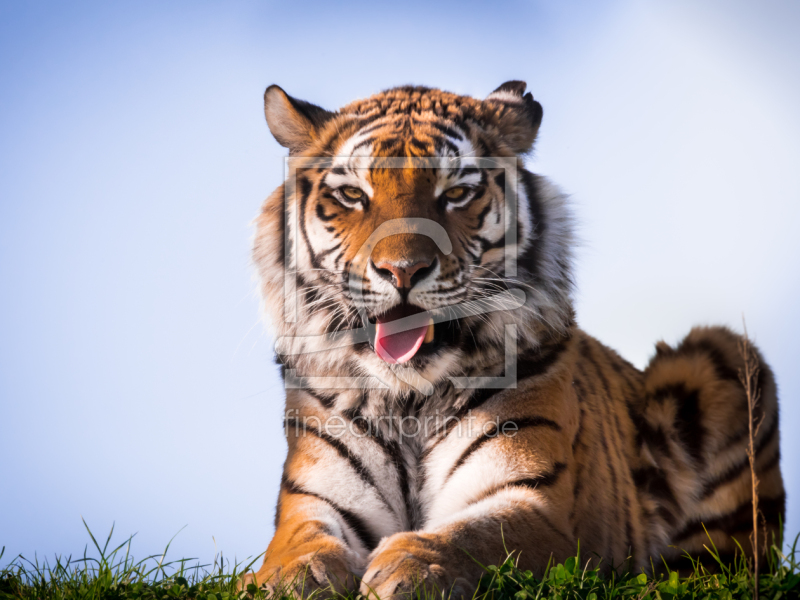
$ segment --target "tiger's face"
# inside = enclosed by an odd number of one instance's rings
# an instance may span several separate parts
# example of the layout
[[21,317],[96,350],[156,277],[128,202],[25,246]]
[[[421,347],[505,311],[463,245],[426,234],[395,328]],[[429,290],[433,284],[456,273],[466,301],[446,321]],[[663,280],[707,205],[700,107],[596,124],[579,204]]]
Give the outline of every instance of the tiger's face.
[[[532,147],[543,113],[522,82],[507,82],[483,101],[426,88],[397,88],[347,106],[334,113],[292,98],[274,85],[265,94],[266,119],[276,139],[290,150],[290,178],[266,203],[258,224],[255,255],[262,277],[264,295],[280,337],[278,352],[289,366],[359,378],[374,377],[391,388],[419,387],[419,379],[434,384],[447,376],[479,370],[503,353],[506,324],[514,323],[519,337],[538,335],[544,322],[558,327],[569,315],[569,255],[565,215],[560,215],[561,197],[524,169],[516,157]],[[295,321],[286,319],[287,284],[291,291]]]

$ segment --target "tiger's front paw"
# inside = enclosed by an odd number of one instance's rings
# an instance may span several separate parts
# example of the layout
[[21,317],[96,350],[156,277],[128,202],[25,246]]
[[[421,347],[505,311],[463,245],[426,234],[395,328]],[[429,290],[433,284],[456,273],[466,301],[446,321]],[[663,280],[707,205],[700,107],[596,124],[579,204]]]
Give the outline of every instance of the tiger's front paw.
[[355,589],[356,579],[350,568],[358,557],[350,556],[352,553],[341,547],[306,543],[293,548],[291,552],[269,557],[257,573],[245,575],[241,580],[240,587],[245,590],[250,582],[272,594],[279,593],[299,598],[304,598],[315,592],[323,597]]
[[[465,561],[471,562],[468,556],[462,551],[432,534],[405,533],[396,534],[383,540],[373,553],[372,558],[362,579],[360,590],[363,596],[387,600],[395,596],[410,595],[418,586],[439,593],[444,591],[455,598],[472,596],[474,587],[465,568]],[[478,566],[472,563],[476,573]]]

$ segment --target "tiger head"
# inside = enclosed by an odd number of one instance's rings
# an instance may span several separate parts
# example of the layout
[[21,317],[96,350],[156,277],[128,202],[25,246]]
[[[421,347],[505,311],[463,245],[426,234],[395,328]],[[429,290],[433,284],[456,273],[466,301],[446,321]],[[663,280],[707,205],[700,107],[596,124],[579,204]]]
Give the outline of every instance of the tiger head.
[[531,151],[542,119],[542,109],[520,81],[509,81],[482,100],[423,87],[397,87],[331,112],[290,96],[276,85],[265,92],[265,113],[270,130],[278,142],[289,150],[287,180],[267,199],[257,220],[254,258],[261,280],[261,294],[273,324],[279,360],[304,387],[320,388],[338,378],[331,387],[378,388],[389,394],[416,390],[428,393],[452,378],[502,374],[509,343],[518,349],[533,348],[552,336],[563,335],[572,322],[571,291],[571,223],[563,195],[542,178],[525,170],[521,157]]

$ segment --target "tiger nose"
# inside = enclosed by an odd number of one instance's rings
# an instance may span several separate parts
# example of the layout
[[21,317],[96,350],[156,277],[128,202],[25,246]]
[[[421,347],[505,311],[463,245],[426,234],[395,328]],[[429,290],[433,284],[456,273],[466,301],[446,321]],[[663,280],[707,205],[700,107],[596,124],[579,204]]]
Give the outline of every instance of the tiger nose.
[[430,272],[433,266],[432,262],[423,261],[417,262],[411,265],[405,265],[384,261],[377,264],[373,262],[373,266],[378,275],[384,279],[393,283],[393,285],[399,289],[410,289]]

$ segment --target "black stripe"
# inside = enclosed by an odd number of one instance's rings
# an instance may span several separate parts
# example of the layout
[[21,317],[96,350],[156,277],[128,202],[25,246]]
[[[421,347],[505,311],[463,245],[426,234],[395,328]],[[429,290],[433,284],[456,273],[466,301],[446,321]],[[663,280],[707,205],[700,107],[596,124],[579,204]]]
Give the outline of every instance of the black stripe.
[[562,429],[560,425],[554,421],[541,416],[534,416],[530,417],[525,417],[518,420],[508,420],[501,424],[500,429],[503,432],[505,427],[513,424],[517,426],[517,431],[530,427],[544,427],[552,429],[556,431],[561,431]]
[[354,137],[367,134],[387,126],[391,123],[383,122],[379,122],[366,125],[360,129],[355,132],[350,138]]
[[697,466],[701,467],[705,465],[705,458],[703,454],[703,446],[706,430],[702,423],[702,410],[700,409],[699,390],[687,388],[685,384],[680,382],[667,384],[659,387],[648,395],[647,401],[663,403],[669,399],[673,400],[677,408],[677,413],[673,425],[678,435],[679,441]]
[[530,478],[515,480],[505,485],[508,486],[518,486],[527,487],[531,489],[536,489],[544,487],[551,487],[557,482],[561,474],[566,467],[565,463],[558,462],[554,464],[552,471],[544,475],[534,478]]
[[[585,416],[584,402],[585,394],[584,386],[580,378],[576,374],[573,380],[577,401],[580,409],[579,414],[579,424],[572,444],[573,456],[579,444],[583,444],[584,448],[588,451],[589,449],[587,445],[583,443],[583,435]],[[579,499],[583,490],[583,483],[584,479],[583,474],[584,467],[581,463],[581,461],[577,461],[577,470],[573,481],[572,506],[569,517],[569,522],[574,523],[575,516],[579,503]]]
[[676,424],[676,428],[684,446],[699,466],[705,465],[705,458],[702,452],[703,448],[706,429],[702,423],[703,414],[700,405],[698,390],[686,390],[685,394],[681,396],[676,395],[675,400],[679,403]]
[[633,473],[633,478],[636,488],[649,494],[656,500],[659,505],[659,511],[666,520],[671,523],[677,514],[679,509],[679,504],[670,485],[665,472],[657,467],[650,466],[637,469]]
[[284,428],[294,427],[298,431],[302,430],[313,435],[335,449],[340,456],[348,461],[353,469],[357,472],[361,479],[375,489],[377,495],[391,511],[391,507],[382,494],[370,472],[360,459],[346,444],[322,431],[308,425],[308,423],[301,423],[296,417],[289,417],[284,419]]
[[338,311],[332,315],[331,314],[330,320],[326,325],[325,329],[326,333],[331,334],[335,333],[345,328],[348,323],[350,315],[347,311],[344,315],[341,311]]
[[[566,349],[571,338],[571,333],[558,343],[525,352],[518,358],[517,369],[517,384],[526,379],[544,374],[557,360]],[[475,392],[460,410],[454,415],[455,419],[446,421],[445,434],[449,432],[463,417],[471,411],[476,409],[506,388],[480,388]]]
[[[273,523],[274,529],[277,530],[280,521],[282,506],[282,495],[280,489],[279,489],[277,502],[276,503],[275,513]],[[284,484],[286,480],[286,475],[284,474],[281,480],[281,490]]]
[[396,441],[383,438],[376,430],[368,437],[380,446],[383,451],[397,470],[398,481],[401,494],[404,500],[409,526],[413,527],[413,513],[411,503],[409,478],[401,447]]
[[307,305],[311,305],[319,300],[319,294],[316,288],[311,287],[307,288],[300,288],[299,293],[303,295],[301,296]]
[[371,145],[376,139],[372,137],[363,140],[354,146],[351,151],[350,156],[354,155],[356,151],[367,146]]
[[475,143],[478,156],[487,157],[495,156],[496,155],[490,148],[490,146],[482,135],[477,135],[475,138]]
[[[605,374],[600,368],[595,360],[594,364],[608,399],[608,403],[606,407],[611,413],[613,418],[613,422],[612,426],[615,430],[618,438],[618,443],[614,445],[620,469],[618,474],[620,483],[627,478],[627,492],[624,496],[623,509],[623,516],[625,523],[625,529],[627,538],[625,544],[625,552],[632,551],[631,558],[635,558],[635,551],[632,545],[632,531],[633,527],[631,517],[630,504],[631,500],[630,495],[631,491],[629,486],[632,486],[634,482],[633,472],[630,464],[623,455],[623,446],[625,443],[625,433],[622,428],[616,404],[612,395],[609,382]],[[625,406],[628,406],[626,401]]]
[[479,213],[478,218],[478,222],[476,230],[480,231],[483,227],[486,215],[488,214],[492,207],[492,203],[491,198],[487,203],[483,210]]
[[506,179],[505,174],[505,169],[504,169],[494,176],[494,180],[495,184],[499,187],[501,193],[505,194],[505,183]]
[[481,494],[479,498],[470,504],[474,504],[492,496],[510,487],[523,487],[535,490],[553,486],[558,480],[561,474],[566,467],[565,463],[558,462],[553,465],[553,469],[549,472],[537,477],[520,479],[507,482],[500,484]]
[[523,353],[520,357],[517,364],[517,379],[520,381],[544,374],[560,357],[567,348],[571,337],[571,332],[558,343],[541,349],[541,351],[534,351]]
[[[400,137],[393,136],[391,137],[376,139],[377,144],[374,148],[373,153],[380,158],[386,158],[386,157],[399,154],[404,151],[402,146],[403,142]],[[386,164],[378,162],[375,164]]]
[[542,417],[535,416],[521,419],[517,421],[512,420],[508,420],[499,425],[499,429],[493,422],[491,430],[477,437],[464,451],[453,465],[445,478],[444,483],[446,483],[456,470],[460,468],[473,453],[486,443],[501,436],[506,437],[511,437],[506,434],[506,428],[512,425],[516,426],[515,434],[524,428],[535,427],[545,427],[553,429],[556,431],[561,431],[561,427],[555,422],[549,419]]
[[[524,353],[520,358],[517,365],[517,384],[525,379],[544,374],[560,356],[567,347],[572,334],[570,333],[557,343]],[[498,394],[508,388],[481,388],[476,390],[455,414],[445,419],[444,425],[437,433],[438,439],[423,453],[423,457],[429,455],[437,445],[446,439],[453,428],[470,412],[478,408]]]
[[[728,437],[725,441],[721,451],[727,450],[739,443],[743,442],[743,439],[749,436],[749,425],[746,418],[745,419],[742,427]],[[764,409],[762,401],[756,404],[756,409],[754,412],[754,420],[758,421],[762,419],[764,415]],[[741,395],[745,411],[746,409],[746,395],[743,388],[741,390]],[[770,427],[770,429],[778,425],[774,422]],[[759,393],[763,388],[763,386],[759,386]],[[764,373],[766,371],[761,371],[760,375]],[[777,416],[775,420],[777,421]]]
[[[539,190],[537,177],[523,168],[520,172],[522,182],[528,201],[531,233],[541,239],[546,233],[548,226],[539,196]],[[535,282],[543,279],[541,271],[542,253],[542,243],[530,243],[518,260],[519,267],[529,273]],[[568,277],[569,269],[567,265],[561,274],[562,278]]]
[[477,167],[469,165],[471,166],[465,166],[461,168],[458,174],[458,177],[463,177],[467,175],[477,174],[481,174],[481,179],[480,184],[483,185],[486,180],[486,173]]
[[[588,453],[590,448],[583,440],[584,425],[586,417],[586,411],[584,407],[586,395],[586,391],[583,382],[576,371],[572,384],[575,389],[575,393],[580,409],[578,424],[578,428],[575,434],[575,438],[572,442],[572,452],[574,456],[578,445],[582,445]],[[572,486],[572,507],[569,514],[569,522],[574,524],[575,520],[575,513],[577,512],[581,495],[583,493],[584,471],[587,467],[594,469],[594,464],[590,461],[587,466],[586,461],[577,461],[577,468]],[[591,456],[589,460],[593,460],[596,456]]]
[[302,392],[303,391],[315,399],[324,407],[329,409],[333,407],[337,396],[336,394],[329,394],[323,393],[317,390],[313,390],[310,388],[303,388]]
[[416,122],[423,123],[423,124],[431,126],[448,136],[460,141],[464,138],[455,130],[450,127],[434,121],[419,121],[416,119],[413,120]]
[[711,361],[715,369],[717,377],[721,380],[731,381],[739,383],[739,377],[738,370],[731,366],[721,350],[708,340],[700,340],[698,341],[685,341],[681,343],[675,351],[676,355],[681,356],[696,354],[703,354]]
[[285,477],[280,485],[287,493],[312,496],[326,503],[340,515],[347,525],[354,533],[368,550],[373,550],[377,545],[380,539],[369,528],[364,520],[354,513],[339,506],[331,500],[318,494],[302,489],[299,485]]
[[441,149],[442,146],[446,147],[453,155],[458,156],[459,154],[459,150],[457,146],[453,142],[446,138],[442,139],[435,144],[440,154],[442,154]]
[[728,436],[720,448],[720,453],[723,453],[739,443],[741,443],[745,437],[749,435],[749,426],[745,418],[743,426],[739,427],[736,431]]
[[312,267],[318,269],[322,267],[318,262],[307,231],[305,219],[307,204],[310,195],[313,188],[313,184],[308,178],[297,175],[298,183],[300,187],[299,212],[297,219],[299,223],[300,232],[308,250]]
[[[730,535],[752,529],[752,501],[749,499],[728,514],[704,519],[695,519],[684,526],[674,539],[680,541],[703,531],[703,524],[708,531],[715,530],[721,530]],[[780,522],[785,522],[785,493],[773,498],[760,498],[758,507],[768,525],[777,527]]]
[[636,565],[636,551],[633,544],[633,536],[630,509],[630,501],[627,495],[624,499],[625,527],[625,551],[630,565]]
[[362,390],[358,404],[342,411],[341,415],[346,419],[362,434],[370,433],[372,436],[373,425],[370,419],[363,415],[362,409],[368,400],[368,394],[366,390]]
[[[658,424],[653,425],[640,416],[635,422],[639,434],[637,437],[637,445],[641,446],[646,445],[650,448],[656,449],[664,456],[670,456],[671,454],[668,441],[665,433]],[[629,414],[633,415],[638,414],[631,410]]]
[[300,203],[302,204],[306,201],[312,190],[314,184],[305,176],[297,175],[297,182],[299,186],[300,198]]
[[[619,480],[619,473],[614,467],[613,460],[607,440],[608,436],[606,427],[608,419],[607,404],[611,402],[610,389],[609,391],[607,381],[602,377],[600,369],[595,361],[586,338],[582,338],[580,344],[580,351],[581,355],[593,368],[598,378],[605,387],[606,401],[601,398],[599,404],[601,408],[598,412],[602,412],[602,416],[600,416],[601,440],[602,447],[606,457],[606,463],[609,473],[610,481],[612,489],[612,498],[618,498]],[[613,503],[615,519],[613,527],[618,527],[620,519],[619,506],[616,502]],[[613,556],[613,549],[609,548],[607,552],[607,556]]]
[[[273,248],[277,250],[278,264],[283,265],[287,264],[286,226],[289,210],[289,203],[286,202],[286,183],[283,183],[275,193],[280,193],[282,200],[282,205],[274,210],[278,217],[278,232],[272,232]],[[261,214],[265,214],[269,210],[264,210]]]
[[482,255],[489,251],[495,249],[503,247],[505,244],[505,234],[497,240],[493,242],[479,235],[475,235],[474,240],[478,242],[480,246]]
[[326,222],[333,220],[338,215],[335,213],[329,215],[325,213],[323,205],[320,203],[318,203],[315,210],[317,216],[321,221]]
[[777,466],[779,465],[781,457],[780,449],[778,449],[770,460],[765,464],[758,469],[759,473],[763,474],[767,473]]
[[325,257],[334,252],[342,246],[342,242],[338,242],[337,244],[330,248],[326,250],[321,252],[317,255],[317,260],[322,261]]
[[528,507],[527,506],[528,510],[532,510],[551,530],[559,535],[570,545],[574,544],[573,538],[562,531],[553,524],[550,520],[542,511],[535,507]]
[[449,471],[444,480],[443,485],[451,478],[455,471],[459,469],[474,452],[478,450],[481,446],[497,437],[498,433],[496,425],[492,424],[491,430],[487,433],[479,436],[473,441],[467,447],[458,458]]
[[[746,455],[739,461],[723,473],[712,480],[705,483],[703,491],[700,497],[701,500],[705,499],[712,495],[718,488],[739,478],[744,471],[749,468],[749,460]],[[763,435],[755,447],[755,454],[757,458],[759,454],[777,435],[778,429],[778,419],[776,414],[769,428]]]
[[428,149],[428,144],[416,138],[412,138],[410,142],[411,145],[415,148],[425,153]]
[[572,443],[572,448],[574,452],[578,444],[582,442],[582,438],[585,415],[584,405],[585,391],[584,387],[581,381],[578,377],[574,377],[573,382],[573,386],[575,391],[577,402],[579,406],[579,421],[575,436]]

